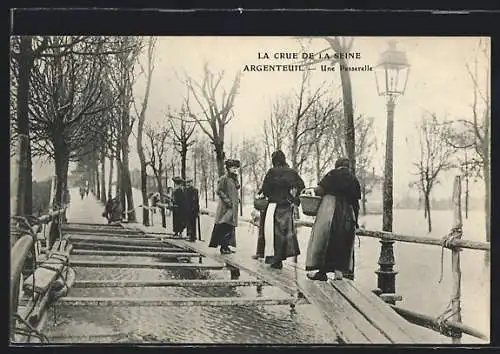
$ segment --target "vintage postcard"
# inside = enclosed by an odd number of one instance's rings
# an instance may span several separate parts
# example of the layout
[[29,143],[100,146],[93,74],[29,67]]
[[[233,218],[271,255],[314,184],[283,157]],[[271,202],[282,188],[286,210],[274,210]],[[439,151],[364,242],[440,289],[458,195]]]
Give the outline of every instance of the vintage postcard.
[[10,36],[11,230],[10,341],[13,346],[32,343],[225,344],[457,344],[461,345],[490,343],[490,66],[490,37],[354,37],[332,36]]

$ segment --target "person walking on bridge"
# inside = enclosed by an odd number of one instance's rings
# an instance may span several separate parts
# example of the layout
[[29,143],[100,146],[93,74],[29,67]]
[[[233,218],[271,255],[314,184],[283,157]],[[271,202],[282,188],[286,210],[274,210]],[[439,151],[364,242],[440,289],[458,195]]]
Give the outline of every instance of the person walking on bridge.
[[264,219],[260,221],[264,223],[265,263],[270,264],[272,268],[282,269],[282,261],[289,257],[295,257],[299,255],[300,251],[297,236],[296,228],[293,220],[294,210],[294,205],[300,205],[300,201],[298,195],[305,187],[304,182],[297,172],[288,165],[284,154],[280,149],[272,153],[271,159],[273,167],[269,169],[264,178],[262,186],[262,192],[269,202],[264,214]]
[[199,194],[198,189],[194,187],[192,179],[187,179],[186,182],[185,196],[186,198],[186,218],[187,234],[189,241],[196,242],[196,222],[199,215],[199,209],[200,211],[199,202]]
[[326,281],[328,272],[335,272],[335,279],[342,279],[344,272],[353,272],[353,259],[355,231],[358,226],[359,200],[361,198],[360,183],[350,170],[350,161],[346,158],[339,158],[335,164],[335,168],[326,174],[315,189],[316,195],[323,197],[317,213],[309,241],[306,258],[306,271],[319,270],[314,274],[307,274],[308,279]]
[[238,224],[238,210],[239,200],[238,191],[240,187],[237,170],[240,166],[240,160],[225,160],[226,174],[218,179],[217,193],[219,200],[215,216],[215,222],[209,246],[215,248],[220,246],[220,253],[225,254],[234,253],[228,246],[236,247],[235,229]]
[[181,237],[184,230],[186,226],[186,204],[184,186],[184,180],[180,177],[175,177],[172,179],[174,183],[173,200],[172,213],[173,231],[175,237]]

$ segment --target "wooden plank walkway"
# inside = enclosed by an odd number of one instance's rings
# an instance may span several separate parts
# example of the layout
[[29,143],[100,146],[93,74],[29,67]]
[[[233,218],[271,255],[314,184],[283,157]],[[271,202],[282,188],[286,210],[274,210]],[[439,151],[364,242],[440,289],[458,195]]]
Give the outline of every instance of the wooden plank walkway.
[[388,344],[392,343],[413,344],[425,342],[427,336],[424,330],[410,323],[400,316],[389,306],[374,294],[357,288],[355,283],[347,279],[323,282],[310,281],[306,278],[304,270],[287,265],[281,270],[273,269],[259,261],[236,254],[221,255],[217,249],[211,248],[204,242],[190,242],[180,239],[163,238],[157,234],[148,234],[147,228],[139,224],[123,224],[124,228],[136,231],[140,231],[152,238],[162,239],[165,244],[193,251],[217,261],[242,270],[272,285],[279,287],[292,295],[303,296],[311,303],[318,307],[328,323],[333,327],[338,334],[341,341],[345,343],[368,344]]

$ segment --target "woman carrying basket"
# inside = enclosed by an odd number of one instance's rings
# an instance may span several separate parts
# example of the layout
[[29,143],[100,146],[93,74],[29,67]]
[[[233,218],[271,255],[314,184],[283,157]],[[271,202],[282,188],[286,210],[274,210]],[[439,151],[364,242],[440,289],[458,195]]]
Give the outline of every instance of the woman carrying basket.
[[327,281],[327,272],[335,272],[335,279],[342,279],[344,272],[353,271],[353,258],[355,231],[358,226],[359,205],[358,201],[361,197],[359,180],[351,173],[349,159],[340,157],[335,164],[335,168],[326,174],[315,189],[315,193],[322,198],[313,226],[306,257],[306,270],[319,270],[314,274],[308,274],[307,277],[312,280]]
[[265,263],[271,264],[271,268],[282,269],[282,261],[289,257],[294,257],[300,254],[299,246],[297,238],[297,234],[293,219],[294,205],[299,205],[300,201],[297,195],[303,190],[305,186],[303,181],[296,171],[288,166],[284,153],[278,149],[271,156],[273,168],[269,169],[264,179],[262,186],[262,192],[267,199],[269,203],[265,211],[263,220],[260,221],[264,223],[263,231],[265,240]]

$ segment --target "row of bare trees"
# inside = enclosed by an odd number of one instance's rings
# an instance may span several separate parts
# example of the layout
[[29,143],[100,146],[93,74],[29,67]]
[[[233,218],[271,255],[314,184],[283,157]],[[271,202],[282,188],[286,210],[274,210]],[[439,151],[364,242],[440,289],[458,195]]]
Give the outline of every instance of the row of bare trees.
[[478,49],[472,62],[465,65],[472,84],[472,96],[471,111],[469,117],[451,120],[441,119],[434,113],[426,112],[418,125],[419,137],[418,141],[420,152],[418,159],[414,163],[416,178],[415,184],[422,193],[424,204],[424,212],[428,225],[428,231],[432,232],[431,209],[430,196],[435,185],[439,184],[444,172],[451,169],[457,169],[464,178],[465,184],[465,215],[468,216],[469,202],[469,177],[482,178],[485,186],[485,198],[484,203],[486,234],[486,241],[490,242],[490,206],[491,200],[490,183],[490,161],[489,157],[490,139],[490,104],[489,81],[490,73],[489,64],[484,66],[484,70],[481,75],[478,68],[478,59],[482,59],[489,63],[489,53],[486,43],[479,41]]
[[63,36],[45,36],[39,37],[25,36],[11,38],[11,144],[20,145],[16,155],[19,167],[19,177],[16,214],[21,215],[31,214],[31,156],[40,156],[55,162],[56,190],[53,207],[61,204],[64,191],[67,187],[68,166],[70,161],[77,161],[80,169],[86,170],[89,184],[103,202],[111,192],[111,178],[107,189],[105,183],[105,158],[111,159],[110,175],[113,174],[113,161],[116,161],[118,177],[124,183],[117,183],[116,193],[131,212],[127,214],[131,221],[135,219],[128,161],[129,148],[128,143],[135,119],[131,114],[131,106],[133,102],[134,67],[142,48],[142,39],[137,37]]

